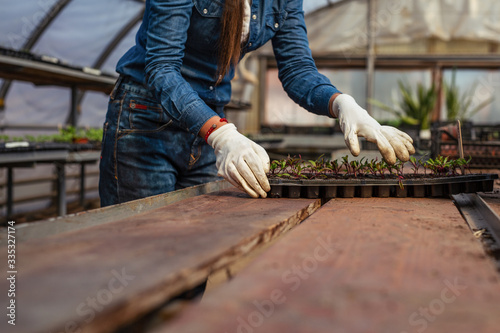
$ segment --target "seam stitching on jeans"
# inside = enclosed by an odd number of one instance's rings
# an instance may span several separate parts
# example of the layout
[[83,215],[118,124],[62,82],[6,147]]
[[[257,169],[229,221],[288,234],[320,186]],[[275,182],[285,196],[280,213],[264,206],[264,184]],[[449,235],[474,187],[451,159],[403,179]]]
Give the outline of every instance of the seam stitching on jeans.
[[196,158],[193,154],[190,154],[191,158],[189,165],[189,169],[190,169],[194,166],[201,156],[201,147],[199,144],[197,148],[197,151],[198,149]]
[[114,170],[116,185],[118,200],[118,202],[121,202],[120,198],[120,194],[118,178],[117,161],[117,150],[118,142],[120,127],[120,123],[123,107],[123,103],[128,92],[124,92],[123,96],[120,101],[120,106],[118,114],[116,128],[115,135],[114,150],[113,154],[114,158]]

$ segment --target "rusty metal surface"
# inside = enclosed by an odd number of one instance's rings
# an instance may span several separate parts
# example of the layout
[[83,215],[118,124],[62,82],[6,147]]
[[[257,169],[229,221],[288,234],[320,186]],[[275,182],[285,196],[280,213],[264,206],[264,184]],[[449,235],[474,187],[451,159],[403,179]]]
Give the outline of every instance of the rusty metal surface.
[[492,209],[500,216],[500,188],[496,188],[493,192],[487,193],[478,193],[481,197],[489,206]]
[[488,252],[497,260],[498,267],[500,267],[500,217],[478,194],[460,194],[452,196],[456,205],[476,237],[480,239]]

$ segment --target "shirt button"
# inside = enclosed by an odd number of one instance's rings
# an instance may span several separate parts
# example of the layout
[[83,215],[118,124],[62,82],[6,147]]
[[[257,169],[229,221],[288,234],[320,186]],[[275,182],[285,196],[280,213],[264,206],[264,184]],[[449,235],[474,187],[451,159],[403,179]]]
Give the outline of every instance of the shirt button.
[[277,28],[279,27],[279,24],[277,23],[275,23],[274,27]]
[[208,88],[212,91],[215,89],[213,88],[215,87],[211,86]]
[[255,15],[252,15],[252,19],[255,20],[257,19],[257,15],[253,14]]
[[250,48],[253,44],[251,43],[249,43]]
[[203,9],[203,13],[206,14],[208,13],[208,11],[205,7],[205,9]]

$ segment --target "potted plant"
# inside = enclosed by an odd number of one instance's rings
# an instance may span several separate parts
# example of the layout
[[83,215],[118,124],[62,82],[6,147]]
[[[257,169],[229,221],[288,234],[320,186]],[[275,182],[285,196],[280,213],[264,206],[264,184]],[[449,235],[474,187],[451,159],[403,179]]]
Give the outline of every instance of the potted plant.
[[[92,129],[94,128],[85,129],[69,126],[64,128],[59,129],[58,133],[49,135],[29,135],[18,136],[0,135],[0,143],[7,147],[12,146],[21,147],[20,143],[23,143],[25,147],[31,146],[41,148],[58,148],[62,145],[71,144],[81,145],[86,144],[92,144],[95,148],[99,145],[102,139],[103,133],[103,129]],[[13,145],[12,143],[18,143],[17,145]]]
[[[457,130],[456,121],[460,120],[462,127],[462,135],[466,140],[470,140],[472,137],[472,125],[471,118],[487,106],[493,102],[494,98],[492,96],[482,101],[476,101],[475,93],[478,84],[474,84],[466,91],[462,92],[456,83],[456,73],[455,69],[452,73],[451,82],[443,80],[443,90],[445,99],[446,115],[446,121],[433,124],[433,130],[438,129],[442,130],[441,140],[449,140],[457,137]],[[446,132],[450,133],[451,139]]]
[[411,126],[415,127],[419,130],[418,137],[415,138],[418,144],[419,139],[430,139],[430,128],[431,116],[436,104],[438,96],[434,83],[427,89],[423,84],[418,83],[415,92],[410,84],[399,80],[398,83],[399,91],[401,95],[401,100],[394,103],[395,107],[390,106],[380,101],[370,98],[369,103],[396,116],[402,126]]
[[443,81],[443,87],[445,96],[446,116],[447,121],[453,122],[459,120],[463,123],[470,120],[474,115],[493,102],[494,98],[492,96],[478,103],[475,103],[474,96],[474,92],[476,91],[477,85],[475,84],[465,92],[461,92],[459,87],[456,84],[456,73],[454,70],[452,74],[451,82]]
[[[339,160],[327,160],[322,157],[316,160],[305,161],[300,157],[288,157],[284,159],[272,161],[268,176],[271,186],[269,197],[289,197],[293,198],[306,197],[311,198],[356,197],[387,197],[391,196],[402,197],[440,197],[463,192],[492,191],[494,179],[499,177],[495,174],[471,174],[469,167],[470,159],[451,159],[447,157],[439,156],[433,159],[417,159],[412,157],[406,166],[400,160],[394,165],[389,165],[382,160],[372,159],[351,160],[346,156]],[[410,168],[413,172],[404,172]]]

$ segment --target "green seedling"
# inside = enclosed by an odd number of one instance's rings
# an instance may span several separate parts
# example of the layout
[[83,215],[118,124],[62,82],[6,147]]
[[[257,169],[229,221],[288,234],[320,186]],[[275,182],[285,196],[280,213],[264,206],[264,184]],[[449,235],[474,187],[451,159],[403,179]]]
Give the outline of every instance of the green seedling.
[[[404,163],[398,159],[395,165],[389,165],[383,160],[380,161],[376,158],[369,161],[364,158],[358,161],[356,160],[350,161],[347,155],[338,160],[334,160],[328,161],[322,156],[316,160],[303,161],[300,155],[296,157],[289,156],[285,159],[271,161],[269,176],[309,179],[328,178],[328,175],[338,177],[353,178],[366,176],[368,174],[384,179],[388,176],[399,179],[401,188],[403,188],[404,172]],[[429,169],[432,176],[452,176],[457,175],[459,169],[463,168],[469,171],[471,159],[451,159],[448,157],[439,156],[435,158],[425,161],[411,157],[409,163],[412,165],[413,175],[417,175],[422,168],[425,175]]]

